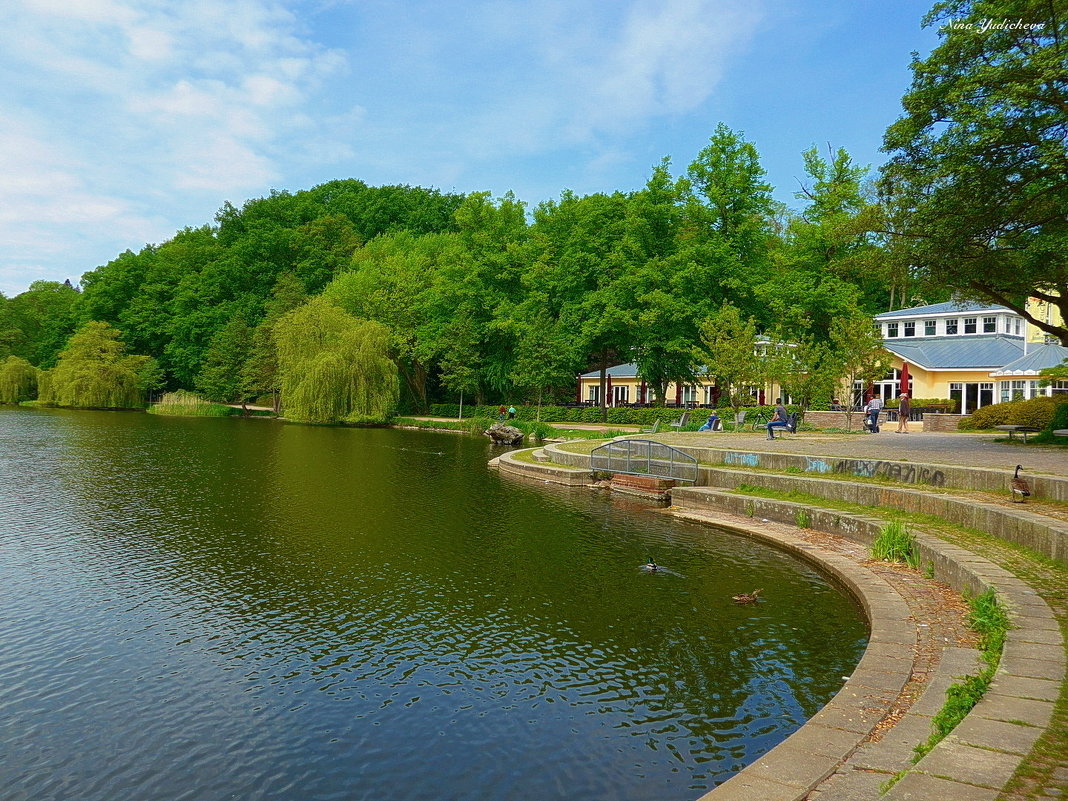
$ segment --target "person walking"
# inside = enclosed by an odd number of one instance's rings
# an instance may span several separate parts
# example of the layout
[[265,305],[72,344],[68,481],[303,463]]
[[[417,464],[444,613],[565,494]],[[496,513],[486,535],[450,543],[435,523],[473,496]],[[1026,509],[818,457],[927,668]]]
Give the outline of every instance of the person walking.
[[908,427],[909,417],[911,409],[911,404],[908,394],[902,393],[899,400],[898,417],[898,427],[896,433],[909,433]]
[[879,417],[883,404],[881,397],[876,395],[871,398],[865,408],[865,412],[868,417],[868,426],[871,433],[879,433]]

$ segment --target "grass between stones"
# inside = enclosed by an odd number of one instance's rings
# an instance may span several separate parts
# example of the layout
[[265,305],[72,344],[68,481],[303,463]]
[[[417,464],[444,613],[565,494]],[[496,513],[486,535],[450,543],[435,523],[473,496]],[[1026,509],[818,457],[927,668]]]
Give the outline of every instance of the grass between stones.
[[[1068,567],[1022,546],[1001,540],[984,532],[957,525],[933,515],[912,513],[887,507],[871,507],[829,500],[799,492],[784,492],[753,487],[740,488],[734,492],[744,495],[784,500],[906,523],[990,560],[1027,582],[1050,606],[1055,615],[1063,635],[1068,642]],[[1051,722],[999,797],[1004,801],[1018,801],[1056,797],[1057,791],[1068,797],[1068,773],[1065,756],[1068,752],[1068,682],[1064,682],[1055,705]]]

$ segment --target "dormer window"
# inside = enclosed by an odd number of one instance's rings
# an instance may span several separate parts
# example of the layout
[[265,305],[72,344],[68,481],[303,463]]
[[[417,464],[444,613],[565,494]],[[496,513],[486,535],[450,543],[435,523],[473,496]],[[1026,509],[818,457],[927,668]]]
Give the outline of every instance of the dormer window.
[[886,334],[887,338],[894,338],[898,337],[898,322],[888,322],[887,327]]
[[1018,318],[1013,318],[1013,331],[1014,335],[1021,335],[1022,321]]
[[964,334],[977,334],[977,318],[972,318],[964,318]]
[[936,320],[924,320],[924,336],[929,337],[936,335]]
[[997,318],[994,316],[985,316],[983,319],[983,333],[996,333],[997,328],[996,327]]
[[945,324],[946,328],[945,332],[947,336],[948,335],[954,335],[958,334],[958,319],[947,319]]
[[903,325],[905,337],[914,337],[916,332],[916,325],[915,321],[906,321]]

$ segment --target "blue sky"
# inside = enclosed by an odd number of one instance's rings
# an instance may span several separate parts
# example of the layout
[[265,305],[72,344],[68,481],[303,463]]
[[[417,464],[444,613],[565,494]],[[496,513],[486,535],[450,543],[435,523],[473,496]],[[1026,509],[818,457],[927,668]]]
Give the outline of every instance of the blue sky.
[[484,2],[345,0],[10,0],[0,5],[0,274],[0,290],[10,297],[37,280],[73,280],[123,251],[166,240],[183,226],[208,223],[225,200],[237,205],[275,189],[300,190],[336,178],[358,178],[372,184],[408,183],[459,192],[512,190],[531,206],[571,188],[578,193],[638,189],[662,156],[671,156],[676,173],[682,173],[721,120],[755,143],[779,199],[792,204],[802,172],[801,151],[813,144],[846,148],[860,164],[880,164],[882,133],[900,113],[900,98],[909,85],[910,52],[926,55],[937,42],[936,32],[919,28],[931,0],[491,0]]

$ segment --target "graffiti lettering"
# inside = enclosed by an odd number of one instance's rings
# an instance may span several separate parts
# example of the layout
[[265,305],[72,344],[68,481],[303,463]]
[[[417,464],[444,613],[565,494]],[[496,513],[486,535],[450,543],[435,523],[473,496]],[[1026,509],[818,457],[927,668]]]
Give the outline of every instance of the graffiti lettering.
[[729,452],[724,454],[723,461],[725,464],[740,465],[751,467],[755,467],[759,466],[759,456],[754,453],[745,453]]
[[[833,467],[833,472],[837,474],[852,475],[864,477],[880,477],[904,483],[919,483],[942,487],[945,483],[945,474],[940,470],[934,470],[930,468],[885,461],[851,459],[837,461]],[[828,472],[812,466],[808,470],[816,472]]]

